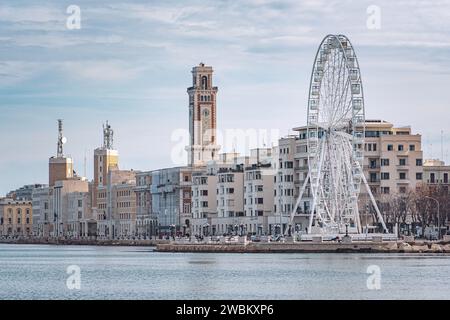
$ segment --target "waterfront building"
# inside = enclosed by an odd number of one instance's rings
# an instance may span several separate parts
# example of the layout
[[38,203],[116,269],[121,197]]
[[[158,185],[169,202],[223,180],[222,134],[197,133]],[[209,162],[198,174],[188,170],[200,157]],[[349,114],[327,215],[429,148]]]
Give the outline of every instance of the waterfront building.
[[158,223],[158,234],[172,235],[177,233],[182,234],[191,233],[191,221],[192,217],[191,206],[191,196],[192,176],[193,172],[201,171],[201,168],[185,167],[175,167],[156,170],[152,172],[152,184],[151,188],[152,200],[152,212],[153,216],[157,217]]
[[250,156],[240,156],[236,153],[218,154],[218,160],[210,162],[206,168],[193,174],[192,189],[192,218],[193,234],[197,235],[240,234],[262,234],[268,232],[268,221],[273,209],[273,177],[274,173],[273,148],[257,148],[250,150]]
[[192,220],[191,224],[192,226],[191,230],[194,235],[204,235],[208,234],[211,227],[213,218],[217,217],[217,168],[215,163],[208,165],[205,171],[195,172],[192,176]]
[[94,212],[94,216],[97,220],[97,234],[101,237],[112,239],[135,236],[137,235],[136,228],[136,196],[134,190],[136,186],[136,171],[128,170],[110,169],[106,177],[106,183],[97,187],[97,207],[93,208]]
[[157,216],[153,214],[152,209],[152,196],[151,192],[152,178],[152,171],[147,171],[143,172],[136,173],[136,186],[134,190],[136,197],[136,223],[137,233],[138,237],[143,238],[150,238],[156,235],[157,221]]
[[32,201],[33,223],[33,235],[36,237],[49,237],[50,233],[50,226],[53,222],[52,207],[52,198],[50,195],[50,188],[46,186],[46,187],[37,188],[33,188],[32,193]]
[[72,238],[81,238],[95,236],[96,234],[97,223],[93,216],[91,204],[91,194],[88,190],[88,192],[73,192],[69,193],[67,197],[68,205],[68,220],[67,235]]
[[27,237],[32,236],[32,202],[27,200],[15,200],[7,198],[2,198],[0,201],[0,236]]
[[51,193],[52,197],[53,228],[51,228],[50,236],[59,237],[72,236],[73,234],[71,229],[69,229],[69,222],[71,222],[73,227],[73,221],[69,221],[70,214],[69,205],[69,199],[73,193],[89,193],[89,184],[85,177],[75,177],[74,178],[58,181],[56,181]]

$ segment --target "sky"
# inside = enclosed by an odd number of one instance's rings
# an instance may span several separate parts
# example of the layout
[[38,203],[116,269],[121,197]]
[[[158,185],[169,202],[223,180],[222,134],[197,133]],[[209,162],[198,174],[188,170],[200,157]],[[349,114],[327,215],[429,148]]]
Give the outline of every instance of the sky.
[[[311,70],[317,48],[326,34],[346,34],[356,50],[361,70],[365,98],[366,118],[387,120],[398,126],[411,125],[413,132],[422,134],[424,158],[443,158],[450,163],[450,1],[323,1],[319,0],[179,1],[60,1],[2,0],[0,8],[0,195],[26,184],[48,182],[48,158],[56,154],[57,118],[64,119],[64,135],[68,138],[63,151],[74,159],[75,170],[82,176],[86,157],[86,175],[92,179],[93,150],[102,144],[102,124],[108,119],[115,133],[114,147],[120,152],[120,167],[124,169],[147,170],[173,166],[174,131],[188,129],[188,97],[185,89],[191,85],[191,68],[201,62],[214,67],[214,83],[219,89],[217,100],[219,130],[236,129],[272,130],[282,136],[292,133],[291,128],[306,124],[307,97]],[[69,29],[66,23],[72,12],[67,10],[71,4],[80,8],[80,29]],[[441,153],[441,135],[444,141]]]

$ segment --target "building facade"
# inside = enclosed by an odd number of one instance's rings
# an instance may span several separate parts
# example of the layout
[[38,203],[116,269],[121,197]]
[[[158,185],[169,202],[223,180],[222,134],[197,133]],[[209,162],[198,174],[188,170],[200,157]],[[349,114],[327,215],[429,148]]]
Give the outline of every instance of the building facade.
[[135,192],[136,182],[136,171],[130,170],[116,170],[109,170],[106,183],[96,188],[97,196],[97,207],[93,208],[93,214],[97,221],[97,235],[102,238],[111,239],[137,237],[136,220],[136,196]]
[[151,170],[146,172],[140,172],[136,174],[136,185],[135,189],[136,199],[136,225],[138,237],[143,238],[151,238],[156,236],[157,222],[157,216],[154,215],[152,211],[152,196],[151,192],[152,178],[152,174]]
[[16,200],[5,198],[0,199],[0,235],[8,237],[28,237],[32,236],[32,229],[33,225],[32,220],[33,219],[32,212],[32,202],[25,200]]

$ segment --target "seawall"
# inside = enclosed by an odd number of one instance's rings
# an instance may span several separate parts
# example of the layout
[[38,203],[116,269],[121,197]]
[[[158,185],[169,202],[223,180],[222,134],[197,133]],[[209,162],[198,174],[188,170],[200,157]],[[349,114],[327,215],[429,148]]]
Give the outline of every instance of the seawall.
[[393,242],[383,242],[379,243],[367,242],[339,243],[329,243],[325,242],[319,243],[304,242],[292,243],[246,243],[208,244],[210,243],[201,244],[197,243],[193,244],[180,244],[175,243],[157,244],[156,251],[163,252],[199,252],[232,253],[353,253],[439,253],[450,254],[450,244],[424,243],[415,243]]
[[54,239],[0,239],[0,244],[37,244],[60,245],[83,245],[106,246],[155,246],[158,244],[169,243],[169,240],[154,239],[150,240],[120,240],[80,239]]

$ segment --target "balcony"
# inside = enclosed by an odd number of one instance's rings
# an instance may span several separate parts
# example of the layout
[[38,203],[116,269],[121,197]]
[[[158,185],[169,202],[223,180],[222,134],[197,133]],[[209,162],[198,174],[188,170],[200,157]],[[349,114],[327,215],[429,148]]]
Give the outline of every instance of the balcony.
[[380,165],[364,165],[363,168],[365,170],[375,170],[380,169]]

